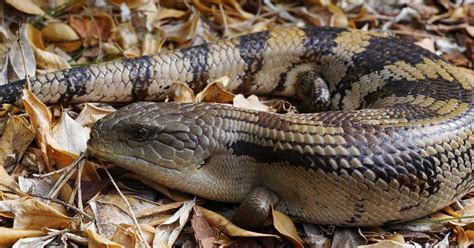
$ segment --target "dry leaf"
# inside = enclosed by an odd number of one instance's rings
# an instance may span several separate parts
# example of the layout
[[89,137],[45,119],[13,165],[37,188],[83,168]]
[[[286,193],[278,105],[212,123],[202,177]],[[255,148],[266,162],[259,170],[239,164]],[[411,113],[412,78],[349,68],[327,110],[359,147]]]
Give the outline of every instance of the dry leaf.
[[[21,26],[20,31],[19,29],[21,48],[19,43],[15,40],[11,40],[10,43],[7,60],[5,63],[5,70],[9,69],[8,70],[9,76],[5,79],[12,80],[25,79],[27,75],[30,76],[34,76],[36,72],[36,62],[33,49],[29,42],[29,27],[28,29],[29,23]],[[7,81],[0,83],[4,84],[8,83]],[[12,66],[8,66],[7,62]],[[26,74],[25,71],[25,66],[26,68]]]
[[126,224],[119,224],[112,238],[112,241],[122,245],[125,247],[137,247],[135,248],[145,247],[153,242],[153,238],[155,228],[147,225],[142,225],[140,226],[145,236],[147,244],[144,244],[141,240],[139,236],[140,235],[136,227],[137,226]]
[[69,63],[65,59],[58,55],[44,50],[44,45],[42,41],[42,36],[41,32],[31,25],[26,23],[27,32],[28,36],[28,40],[30,43],[34,53],[36,57],[37,66],[42,69],[55,70],[59,70],[63,69],[70,68]]
[[47,155],[48,153],[47,137],[49,136],[49,131],[51,127],[52,117],[51,113],[49,110],[31,91],[24,89],[23,92],[22,102],[24,106],[26,112],[30,118],[33,129],[36,133],[36,141],[43,153],[44,160],[47,164],[48,168],[51,169]]
[[136,33],[133,27],[130,23],[122,23],[117,26],[115,34],[116,38],[117,41],[121,48],[125,50],[130,48],[135,47],[138,42],[138,38]]
[[87,228],[85,232],[85,236],[88,237],[89,241],[88,246],[90,248],[120,248],[125,247],[104,237],[100,235],[95,232],[90,228]]
[[68,113],[64,111],[61,116],[60,120],[52,127],[50,133],[52,138],[54,139],[61,149],[65,150],[71,153],[77,154],[77,155],[83,152],[87,149],[87,140],[89,139],[90,129],[83,126],[71,118]]
[[41,30],[41,34],[42,34],[44,38],[50,41],[55,42],[56,45],[62,49],[67,52],[72,52],[76,50],[80,47],[82,43],[78,34],[68,25],[64,23],[60,22],[50,22]]
[[62,206],[55,203],[49,203],[48,205],[32,198],[23,197],[18,199],[12,200],[0,201],[0,211],[3,212],[13,213],[15,217],[14,218],[13,228],[18,229],[27,229],[40,230],[46,227],[59,229],[75,227],[75,220],[67,216],[66,215],[66,211]]
[[19,176],[18,179],[18,184],[21,191],[27,193],[31,195],[44,196],[48,195],[48,194],[54,185],[54,181],[50,179],[52,178],[46,177],[42,177],[38,178],[34,177],[30,178],[27,178],[23,176]]
[[252,95],[247,98],[246,98],[241,94],[239,94],[234,97],[233,102],[233,106],[235,107],[260,111],[271,112],[276,112],[272,108],[260,102],[257,96],[253,95]]
[[178,19],[185,15],[186,13],[187,12],[183,11],[177,9],[173,9],[164,7],[160,7],[162,8],[159,8],[159,19],[161,20],[170,18],[174,18]]
[[115,112],[115,110],[113,109],[108,109],[95,106],[88,103],[86,103],[84,107],[76,118],[75,121],[83,126],[92,126],[95,122],[108,114]]
[[[90,208],[94,214],[97,225],[98,231],[101,235],[107,238],[111,239],[116,231],[118,224],[127,224],[134,225],[133,221],[129,213],[128,207],[125,203],[123,199],[120,195],[102,195],[92,200],[89,201]],[[149,208],[156,206],[156,205],[146,201],[130,196],[126,196],[127,200],[130,204],[134,213],[137,213]]]
[[164,213],[181,207],[185,202],[189,202],[187,201],[182,201],[178,202],[175,202],[159,206],[154,207],[147,209],[140,213],[135,216],[138,218],[142,218]]
[[146,55],[153,54],[160,52],[163,45],[166,40],[166,34],[163,30],[159,29],[155,29],[155,31],[153,34],[147,33],[144,37],[141,45],[142,55]]
[[170,91],[172,95],[168,96],[175,101],[173,102],[180,103],[193,103],[195,98],[193,90],[190,87],[183,83],[179,82],[173,82],[171,86],[171,90]]
[[277,231],[286,237],[293,243],[294,247],[298,247],[303,248],[304,244],[302,240],[298,235],[296,228],[293,222],[289,217],[282,213],[272,208],[272,213],[274,226]]
[[5,0],[7,4],[8,3],[9,4],[20,11],[28,14],[41,16],[45,16],[46,14],[39,6],[32,1],[30,0]]
[[235,95],[225,89],[228,84],[230,79],[226,76],[221,78],[220,78],[207,85],[203,90],[196,95],[195,101],[198,102],[210,102],[227,103],[231,103],[234,99]]
[[[8,174],[3,166],[0,166],[0,192],[3,191],[19,190],[19,187],[16,181]],[[5,200],[5,198],[1,198],[1,200]]]
[[29,230],[15,229],[3,227],[0,227],[0,245],[11,245],[17,241],[18,240],[23,238],[34,237],[42,236],[47,234],[47,232],[38,230]]
[[121,6],[122,4],[126,4],[127,7],[131,9],[134,9],[144,5],[148,3],[150,1],[148,0],[107,0],[108,2],[117,6]]
[[202,215],[202,213],[198,208],[194,208],[193,217],[192,215],[191,224],[193,229],[195,233],[195,237],[197,242],[199,243],[199,247],[208,248],[214,247],[214,243],[216,240],[214,236],[214,233],[208,222],[206,220]]
[[33,48],[36,58],[37,64],[39,68],[44,69],[51,71],[61,70],[70,68],[70,66],[68,62],[62,57],[53,53]]
[[415,42],[415,44],[428,50],[434,53],[436,52],[435,46],[435,42],[433,38],[425,38],[419,41]]
[[115,24],[111,16],[105,12],[98,11],[93,14],[93,18],[87,15],[79,16],[69,15],[69,24],[79,35],[83,40],[83,45],[87,47],[96,45],[100,42],[106,42],[111,35],[112,31],[115,27]]
[[414,248],[414,246],[410,244],[400,242],[391,240],[379,240],[378,242],[373,244],[357,246],[360,248]]
[[24,153],[36,135],[29,125],[27,120],[22,116],[17,115],[12,117],[7,121],[6,126],[1,138],[0,143],[0,160],[3,166],[3,167],[7,167],[8,163],[6,165],[7,160],[14,164],[18,163],[21,157]]
[[190,200],[185,202],[180,209],[161,225],[156,227],[155,234],[153,242],[153,247],[168,247],[166,246],[172,247],[185,225],[193,208],[195,205],[195,200]]
[[235,225],[228,220],[223,216],[199,206],[195,206],[202,212],[203,217],[208,221],[211,226],[215,227],[224,233],[230,236],[235,237],[270,237],[279,239],[278,235],[267,234],[254,232],[245,230]]

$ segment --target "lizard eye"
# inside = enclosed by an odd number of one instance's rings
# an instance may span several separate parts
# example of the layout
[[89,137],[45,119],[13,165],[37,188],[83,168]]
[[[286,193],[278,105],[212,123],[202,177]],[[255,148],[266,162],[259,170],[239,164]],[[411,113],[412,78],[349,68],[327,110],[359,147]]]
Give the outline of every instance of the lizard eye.
[[133,131],[132,134],[133,138],[137,141],[144,141],[148,138],[149,134],[148,130],[142,127],[139,127]]

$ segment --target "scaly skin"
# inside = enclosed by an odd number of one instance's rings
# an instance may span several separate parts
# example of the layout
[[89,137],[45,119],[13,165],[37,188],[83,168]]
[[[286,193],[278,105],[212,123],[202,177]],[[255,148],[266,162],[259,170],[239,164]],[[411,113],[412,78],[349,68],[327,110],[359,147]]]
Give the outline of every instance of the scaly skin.
[[[330,111],[311,114],[281,115],[244,110],[220,104],[185,105],[152,103],[133,104],[99,121],[93,129],[88,151],[102,159],[108,160],[171,187],[211,199],[230,202],[242,202],[253,188],[262,187],[274,192],[279,198],[277,208],[295,217],[308,221],[323,224],[362,226],[409,220],[431,213],[451,203],[472,189],[473,151],[473,126],[472,85],[458,69],[431,53],[413,44],[386,35],[350,30],[314,27],[305,29],[287,28],[251,34],[233,39],[163,53],[153,56],[77,68],[38,76],[32,82],[32,90],[46,103],[68,103],[88,101],[111,102],[126,102],[140,100],[164,100],[173,81],[182,81],[198,92],[211,80],[229,75],[231,84],[227,87],[235,92],[293,97],[303,107]],[[22,81],[0,88],[0,101],[13,102],[18,99]]]

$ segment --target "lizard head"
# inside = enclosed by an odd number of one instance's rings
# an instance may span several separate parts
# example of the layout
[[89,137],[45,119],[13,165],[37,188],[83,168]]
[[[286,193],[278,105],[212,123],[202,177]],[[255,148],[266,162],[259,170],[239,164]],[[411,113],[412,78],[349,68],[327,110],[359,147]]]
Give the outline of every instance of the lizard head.
[[107,161],[145,176],[157,181],[163,181],[165,177],[178,174],[183,171],[199,167],[209,155],[210,143],[209,126],[205,124],[201,117],[207,114],[205,108],[199,105],[187,104],[141,102],[129,105],[99,120],[91,130],[91,137],[88,143],[88,154],[102,160]]

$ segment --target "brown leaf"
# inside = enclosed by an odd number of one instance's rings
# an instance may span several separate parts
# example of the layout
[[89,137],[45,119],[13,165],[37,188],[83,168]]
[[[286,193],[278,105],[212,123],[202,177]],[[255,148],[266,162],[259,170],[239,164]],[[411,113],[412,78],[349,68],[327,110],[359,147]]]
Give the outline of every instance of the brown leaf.
[[6,0],[6,3],[10,4],[12,6],[20,11],[28,14],[42,16],[46,15],[46,13],[36,4],[33,1],[29,0]]
[[199,247],[208,248],[212,248],[213,246],[214,241],[215,243],[214,233],[212,229],[209,224],[203,216],[199,208],[194,208],[194,212],[191,221],[191,225],[195,233],[195,237],[197,242],[199,242]]
[[43,153],[45,163],[47,163],[48,169],[51,169],[49,162],[48,155],[48,141],[49,131],[51,127],[52,119],[52,115],[48,108],[30,91],[25,89],[24,88],[22,100],[25,110],[29,117],[34,131],[36,132],[36,141]]
[[18,163],[21,157],[24,153],[36,135],[29,125],[28,121],[22,116],[16,115],[11,118],[7,121],[5,129],[3,132],[2,137],[0,141],[0,160],[4,168],[8,165],[4,163],[8,160],[14,164]]
[[125,247],[104,237],[100,235],[95,232],[90,228],[87,228],[85,232],[85,236],[88,237],[89,241],[88,246],[90,248],[120,248]]
[[42,236],[47,234],[47,231],[33,230],[14,229],[12,228],[0,227],[0,245],[11,245],[14,243],[18,240],[23,238],[34,237]]
[[148,3],[150,1],[144,0],[107,0],[108,2],[117,6],[119,6],[122,4],[126,4],[130,9],[134,9],[144,5]]
[[75,220],[66,215],[66,210],[60,205],[53,203],[46,204],[32,198],[23,197],[18,199],[12,200],[0,201],[0,211],[12,213],[15,214],[13,228],[18,229],[29,229],[40,230],[46,227],[59,229],[66,228],[71,228],[76,225]]
[[188,86],[185,84],[181,82],[175,82],[171,85],[171,89],[170,91],[172,95],[168,96],[175,101],[173,102],[180,103],[193,103],[195,98],[193,90]]
[[159,10],[159,19],[162,20],[170,18],[175,18],[179,19],[180,18],[186,14],[186,12],[181,10],[168,8],[164,7],[161,7]]
[[221,215],[211,211],[199,206],[195,206],[202,212],[203,217],[208,221],[211,226],[215,227],[224,233],[230,236],[235,237],[265,237],[280,238],[276,235],[268,234],[254,232],[245,230],[235,225],[231,222]]
[[253,95],[252,95],[247,98],[240,94],[239,94],[234,97],[233,102],[233,106],[235,107],[247,109],[269,112],[275,112],[272,108],[260,102],[260,101],[257,96]]
[[153,240],[153,247],[165,247],[167,246],[172,247],[184,227],[195,204],[195,200],[190,200],[184,202],[182,207],[167,220],[163,223],[161,225],[157,226],[155,232],[155,236]]
[[93,14],[93,18],[87,15],[81,16],[69,15],[69,24],[79,35],[83,40],[83,44],[85,47],[98,45],[99,41],[103,42],[107,41],[110,37],[113,29],[115,28],[115,24],[112,17],[108,14],[102,11],[98,11]]
[[115,112],[115,110],[113,109],[108,109],[95,106],[88,103],[86,103],[84,107],[76,118],[75,121],[83,126],[92,126],[95,122],[108,114]]
[[196,97],[195,101],[198,102],[210,102],[227,103],[231,103],[233,100],[235,96],[234,94],[226,90],[225,88],[229,83],[229,78],[226,76],[218,79],[209,84],[200,92],[196,95]]
[[45,39],[53,42],[62,49],[67,52],[72,52],[76,50],[80,47],[82,43],[78,34],[68,25],[64,23],[60,22],[49,22],[46,26],[42,28],[41,33]]
[[298,235],[296,228],[294,225],[293,221],[287,216],[281,212],[278,211],[272,208],[273,223],[276,230],[280,233],[286,237],[293,243],[294,247],[300,247],[300,248],[304,247],[304,244],[302,240]]
[[146,225],[141,225],[141,228],[147,240],[147,244],[144,244],[141,240],[139,236],[140,235],[136,227],[137,226],[126,224],[119,224],[112,238],[112,241],[122,245],[125,247],[137,247],[135,248],[145,247],[152,244],[155,229],[153,227]]

